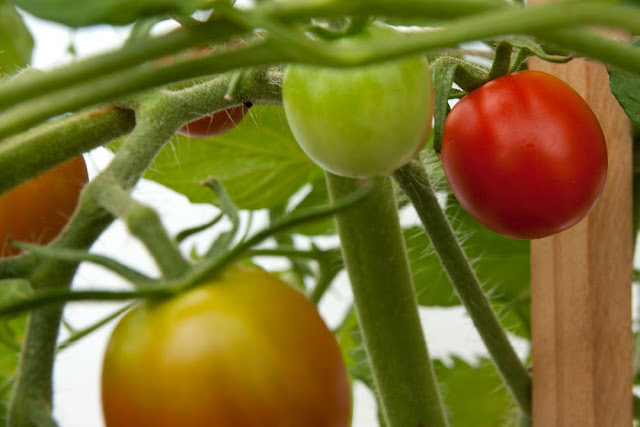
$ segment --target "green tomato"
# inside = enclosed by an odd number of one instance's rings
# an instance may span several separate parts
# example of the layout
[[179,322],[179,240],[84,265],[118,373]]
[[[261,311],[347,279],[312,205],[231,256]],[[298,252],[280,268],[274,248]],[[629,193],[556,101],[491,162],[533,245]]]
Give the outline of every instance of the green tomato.
[[[404,165],[423,147],[431,129],[433,109],[433,90],[429,65],[425,57],[420,55],[354,68],[341,69],[295,64],[290,65],[285,72],[283,83],[283,103],[290,128],[301,147],[314,162],[334,174],[352,178],[384,175]],[[354,38],[361,40],[372,35],[367,34]],[[352,39],[342,39],[341,43],[353,43]]]

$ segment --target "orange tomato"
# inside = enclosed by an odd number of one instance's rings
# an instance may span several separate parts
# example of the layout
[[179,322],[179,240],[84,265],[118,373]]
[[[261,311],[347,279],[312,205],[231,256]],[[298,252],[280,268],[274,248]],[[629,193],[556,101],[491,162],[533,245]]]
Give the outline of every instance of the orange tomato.
[[104,417],[107,427],[337,427],[348,427],[350,419],[350,390],[346,371],[337,342],[310,301],[298,291],[275,276],[259,269],[235,267],[224,272],[219,278],[167,301],[155,303],[150,302],[132,310],[117,325],[107,348],[102,375],[102,398]]
[[88,180],[86,165],[83,157],[79,156],[64,163],[18,186],[4,194],[0,195],[0,256],[4,257],[18,254],[20,250],[8,246],[9,239],[41,244],[47,244],[57,236],[66,224],[76,207],[81,190]]

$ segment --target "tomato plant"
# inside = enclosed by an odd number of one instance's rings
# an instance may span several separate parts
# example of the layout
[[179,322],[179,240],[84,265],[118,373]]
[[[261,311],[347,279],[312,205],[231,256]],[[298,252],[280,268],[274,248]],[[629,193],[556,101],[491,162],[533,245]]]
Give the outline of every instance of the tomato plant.
[[234,128],[239,122],[243,120],[252,104],[247,102],[243,104],[222,110],[216,112],[189,123],[180,128],[179,133],[186,136],[203,138],[216,136],[224,133]]
[[23,183],[6,193],[0,196],[0,256],[16,255],[20,251],[8,245],[9,239],[34,243],[44,244],[48,243],[55,238],[66,224],[76,207],[81,190],[88,180],[86,165],[83,157],[79,156],[43,173],[37,177]]
[[474,218],[487,227],[503,235],[525,239],[541,238],[567,229],[582,219],[594,206],[604,185],[607,168],[607,151],[603,134],[597,119],[587,104],[574,89],[554,76],[539,71],[523,71],[496,79],[473,91],[456,104],[446,119],[441,154],[443,168],[452,190],[459,202]]
[[[66,8],[31,0],[0,2],[0,182],[17,182],[22,169],[45,170],[35,159],[54,153],[92,153],[104,168],[86,186],[81,209],[53,204],[60,193],[75,201],[81,184],[48,187],[29,199],[0,198],[0,229],[15,239],[48,242],[66,222],[65,239],[0,259],[0,424],[14,427],[99,425],[102,416],[109,426],[184,425],[371,427],[375,425],[440,427],[548,424],[545,419],[570,419],[577,425],[631,425],[631,352],[631,248],[640,224],[632,209],[640,206],[640,191],[632,192],[632,135],[608,88],[634,123],[640,124],[640,43],[609,39],[592,28],[604,27],[640,35],[640,6],[611,2],[457,1],[431,3],[406,0],[380,0],[371,2],[219,1],[212,6],[200,0],[143,1],[87,0]],[[459,357],[471,343],[445,325],[446,344],[432,352],[426,342],[421,309],[442,306],[464,309],[483,342],[471,352],[486,355],[468,362]],[[83,399],[94,400],[96,373],[57,355],[74,345],[85,361],[99,348],[83,338],[132,308],[117,326],[106,354],[102,385],[103,411],[77,411]],[[55,49],[38,49],[32,62],[32,29],[43,25],[33,16],[67,26],[78,46],[100,46],[101,53],[84,57],[86,51],[60,42],[67,59],[41,57]],[[463,209],[494,230],[519,239],[541,237],[570,226],[592,209],[608,172],[607,197],[587,225],[553,239],[553,245],[508,238],[484,228]],[[560,69],[570,83],[579,82],[607,132],[607,147],[596,119],[576,93],[549,75],[527,71],[513,74],[533,55],[541,68]],[[66,305],[99,301],[128,301],[123,309],[101,313],[93,304],[83,317]],[[220,136],[216,144],[173,135],[178,131],[193,137],[224,133],[247,115],[246,100],[256,104],[240,130]],[[82,268],[93,262],[117,275],[129,288],[114,287]],[[604,388],[612,399],[596,399],[571,407],[572,396],[590,396]],[[522,345],[532,353],[517,351],[512,336],[528,341],[543,336],[543,345]],[[291,288],[270,273],[242,267],[255,262],[275,271]],[[115,35],[110,49],[92,37],[105,32]],[[359,405],[350,421],[350,382]],[[329,332],[312,305],[337,326]],[[422,148],[433,126],[434,149]],[[0,247],[5,254],[7,234],[0,234]],[[25,223],[26,237],[11,228]],[[449,101],[462,98],[448,116]],[[432,358],[449,352],[447,364]],[[372,390],[376,406],[362,394]],[[440,160],[451,185],[440,175]],[[58,64],[38,71],[37,64]]]
[[166,302],[149,303],[130,312],[122,319],[113,334],[105,357],[102,378],[102,397],[105,420],[108,427],[187,426],[347,426],[350,418],[350,392],[344,364],[337,343],[310,302],[298,291],[274,276],[258,269],[234,268],[223,273],[221,277]]
[[[363,177],[383,175],[396,169],[410,160],[423,146],[430,132],[433,109],[433,93],[430,70],[426,57],[414,56],[378,64],[346,69],[300,65],[289,65],[283,80],[283,102],[288,122],[297,141],[311,159],[325,169],[338,175],[349,177]],[[366,39],[370,34],[356,36],[356,40]],[[348,39],[342,43],[352,42]]]

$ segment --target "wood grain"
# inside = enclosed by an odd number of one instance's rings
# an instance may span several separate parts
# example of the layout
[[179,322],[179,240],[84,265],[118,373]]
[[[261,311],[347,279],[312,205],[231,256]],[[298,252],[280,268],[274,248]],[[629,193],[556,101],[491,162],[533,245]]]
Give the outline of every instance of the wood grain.
[[631,318],[632,227],[631,220],[632,168],[630,123],[610,92],[605,68],[601,65],[580,60],[561,65],[535,60],[530,62],[530,68],[550,72],[572,85],[592,107],[603,128],[608,145],[609,169],[604,191],[600,201],[588,217],[573,228],[552,237],[532,241],[531,252],[533,394],[533,427],[557,427],[578,426],[583,427],[632,426],[632,341]]

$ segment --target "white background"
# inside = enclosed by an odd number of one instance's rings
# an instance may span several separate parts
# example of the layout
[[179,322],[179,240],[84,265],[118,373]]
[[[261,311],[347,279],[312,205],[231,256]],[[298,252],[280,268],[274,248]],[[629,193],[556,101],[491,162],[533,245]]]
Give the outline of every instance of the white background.
[[[54,376],[55,384],[54,414],[61,427],[103,427],[100,406],[99,383],[102,357],[110,332],[114,326],[113,322],[58,355]],[[128,28],[96,27],[81,30],[74,33],[64,27],[26,16],[27,23],[35,35],[36,43],[33,65],[38,68],[49,68],[61,65],[73,59],[67,51],[70,42],[75,46],[78,57],[84,57],[110,49],[121,44],[127,36]],[[450,354],[455,353],[470,361],[486,351],[470,321],[461,308],[439,309],[422,309],[421,316],[432,356],[447,361]],[[213,216],[213,207],[191,204],[182,196],[151,182],[142,181],[135,190],[134,197],[158,210],[171,234],[191,225],[200,224]],[[111,256],[150,274],[155,273],[155,267],[141,245],[129,236],[121,223],[115,222],[93,247],[94,252]],[[75,329],[80,329],[115,311],[120,305],[109,303],[77,303],[69,305],[65,312],[65,318]],[[343,275],[339,281],[323,300],[320,309],[329,326],[336,326],[352,297]],[[118,277],[98,267],[83,264],[74,281],[76,289],[126,287]],[[363,385],[355,384],[354,427],[372,427],[377,425],[373,396]],[[95,176],[108,162],[112,155],[104,149],[97,149],[86,155],[90,175]],[[184,249],[189,250],[191,246],[203,247],[212,236],[206,233],[201,239],[188,241]],[[522,354],[527,350],[523,342],[516,342],[518,351]],[[408,220],[416,221],[410,214]]]

